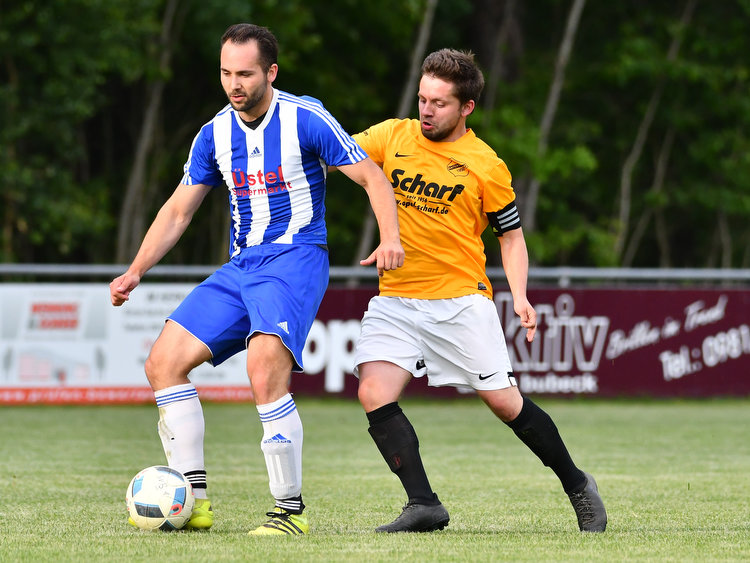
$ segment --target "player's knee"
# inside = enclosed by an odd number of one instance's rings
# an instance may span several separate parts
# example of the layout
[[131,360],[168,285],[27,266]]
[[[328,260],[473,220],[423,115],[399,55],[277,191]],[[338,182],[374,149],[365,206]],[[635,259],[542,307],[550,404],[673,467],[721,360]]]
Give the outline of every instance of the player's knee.
[[179,365],[160,347],[154,346],[151,351],[144,364],[144,370],[147,378],[151,386],[154,390],[159,390],[171,386],[189,382],[188,375],[191,370]]
[[148,380],[151,383],[152,387],[158,388],[162,387],[158,384],[162,383],[164,370],[161,367],[162,363],[159,359],[158,354],[155,354],[153,348],[144,364],[144,370]]
[[257,404],[264,404],[273,402],[288,393],[291,374],[285,375],[271,374],[263,372],[256,372],[250,375],[250,382],[254,397]]
[[358,398],[365,411],[369,412],[381,406],[379,399],[378,387],[374,378],[369,378],[360,380],[358,387]]
[[367,382],[359,381],[358,386],[357,393],[360,403],[364,404],[368,400],[369,396],[369,391]]
[[493,408],[492,411],[502,422],[507,423],[511,421],[517,417],[517,413],[515,412],[506,405],[503,405],[502,408]]
[[480,396],[494,414],[502,421],[507,423],[515,419],[518,415],[523,405],[523,399],[516,387],[490,392],[480,392]]

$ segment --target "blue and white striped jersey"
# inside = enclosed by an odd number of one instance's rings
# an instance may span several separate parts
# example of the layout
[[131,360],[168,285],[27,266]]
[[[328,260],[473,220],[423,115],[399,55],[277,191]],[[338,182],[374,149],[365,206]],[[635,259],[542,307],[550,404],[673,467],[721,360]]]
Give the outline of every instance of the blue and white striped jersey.
[[224,184],[228,187],[231,218],[231,239],[230,256],[235,256],[245,247],[269,243],[326,244],[327,235],[325,223],[325,186],[327,165],[340,166],[358,162],[368,157],[319,101],[309,97],[299,97],[274,89],[272,102],[261,124],[254,130],[247,127],[229,104],[199,131],[194,140],[184,170],[183,185],[202,184],[216,186]]

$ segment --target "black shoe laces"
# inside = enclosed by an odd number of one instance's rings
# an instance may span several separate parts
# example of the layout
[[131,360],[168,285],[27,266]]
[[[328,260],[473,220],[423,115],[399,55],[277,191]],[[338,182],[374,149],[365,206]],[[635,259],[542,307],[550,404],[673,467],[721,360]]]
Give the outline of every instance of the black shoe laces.
[[405,516],[407,512],[413,509],[417,506],[415,503],[408,503],[402,507],[402,511],[399,515],[394,521],[395,522],[396,522],[401,519]]
[[575,510],[581,524],[589,524],[593,522],[595,518],[595,511],[594,511],[590,496],[584,491],[572,494],[570,497]]

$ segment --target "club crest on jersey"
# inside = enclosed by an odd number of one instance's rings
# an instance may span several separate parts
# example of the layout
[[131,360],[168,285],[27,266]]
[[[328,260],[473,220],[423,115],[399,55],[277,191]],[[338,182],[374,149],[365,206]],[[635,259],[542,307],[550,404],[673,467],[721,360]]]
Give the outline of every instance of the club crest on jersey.
[[451,158],[451,159],[447,166],[447,170],[453,175],[459,177],[464,177],[469,174],[469,170],[467,165],[459,162]]

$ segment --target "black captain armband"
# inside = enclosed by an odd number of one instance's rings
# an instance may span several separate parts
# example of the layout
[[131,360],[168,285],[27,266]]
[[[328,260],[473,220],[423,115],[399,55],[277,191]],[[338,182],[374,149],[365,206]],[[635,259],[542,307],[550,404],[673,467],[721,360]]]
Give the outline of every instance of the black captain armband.
[[504,233],[521,227],[520,217],[518,211],[515,200],[499,211],[486,213],[490,225],[494,234],[498,237],[502,236]]

